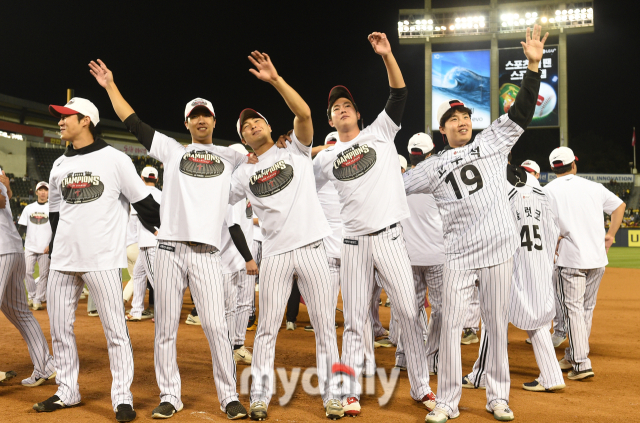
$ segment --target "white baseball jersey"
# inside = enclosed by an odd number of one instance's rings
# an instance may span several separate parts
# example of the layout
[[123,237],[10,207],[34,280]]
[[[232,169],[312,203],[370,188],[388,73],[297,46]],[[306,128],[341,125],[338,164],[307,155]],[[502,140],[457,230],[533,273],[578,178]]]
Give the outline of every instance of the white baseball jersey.
[[505,177],[505,169],[507,165],[507,155],[524,130],[507,116],[501,116],[486,129],[477,135],[474,141],[458,148],[449,148],[440,152],[435,156],[422,162],[403,175],[407,195],[418,193],[433,193],[439,208],[443,223],[445,247],[448,268],[458,270],[464,270],[490,267],[506,261],[512,256],[519,244],[506,194]]
[[129,212],[129,202],[135,203],[144,199],[149,195],[129,156],[110,146],[106,146],[95,151],[74,155],[63,155],[54,162],[50,175],[49,188],[49,208],[51,213],[59,211],[60,217],[55,236],[50,268],[54,270],[74,272],[82,272],[127,268],[126,243],[126,229]]
[[42,204],[36,201],[25,207],[18,222],[19,224],[27,227],[27,232],[25,240],[25,249],[38,254],[43,254],[45,249],[50,243],[52,231],[49,222],[49,206],[48,202]]
[[340,250],[342,242],[342,223],[340,215],[341,206],[340,204],[339,195],[332,182],[328,182],[316,192],[326,219],[333,233],[324,239],[324,244],[326,251],[328,257],[340,259]]
[[229,148],[210,144],[191,144],[185,147],[175,140],[156,131],[153,138],[149,155],[164,163],[164,178],[163,193],[172,201],[164,201],[160,206],[161,226],[158,236],[159,240],[187,241],[202,243],[220,248],[221,244],[221,229],[226,213],[226,208],[219,205],[228,203],[231,175],[238,166],[247,160],[246,156]]
[[[261,242],[265,239],[264,238],[262,231],[260,222],[258,225],[254,225],[253,232],[253,240],[256,241]],[[257,216],[253,210],[253,218],[257,218]]]
[[[157,241],[155,235],[145,228],[142,224],[138,223],[137,234],[137,240],[139,248],[150,247],[156,247]],[[161,204],[162,192],[155,187],[145,185],[146,189],[148,192],[158,204]],[[135,214],[137,220],[137,212],[132,208],[132,219]]]
[[261,223],[264,237],[262,258],[264,258],[294,250],[330,235],[331,231],[322,211],[316,192],[311,157],[311,147],[301,144],[293,131],[291,137],[293,142],[283,149],[274,146],[260,156],[257,164],[243,164],[232,176],[232,187],[229,202],[233,204],[248,198]]
[[412,266],[431,266],[444,264],[446,260],[444,245],[443,225],[435,199],[432,194],[415,194],[407,197],[408,205],[411,213],[410,217],[402,221],[403,230],[404,236]]
[[553,264],[553,258],[559,231],[556,218],[551,211],[547,198],[539,188],[533,188],[529,186],[513,187],[508,195],[517,231],[520,235],[521,243],[514,255],[513,278],[510,297],[510,322],[520,329],[529,330],[537,329],[545,325],[552,319],[555,311],[555,298],[552,280]]
[[126,246],[128,247],[131,245],[138,243],[138,232],[141,225],[136,211],[131,207],[129,215],[129,220],[127,225],[126,240]]
[[5,208],[0,210],[0,254],[18,253],[22,253],[23,251],[21,238],[13,222],[7,190],[4,184],[0,183],[0,194],[6,197],[6,204]]
[[245,269],[246,265],[244,259],[236,247],[229,233],[229,227],[237,224],[240,225],[248,245],[252,244],[253,224],[252,220],[253,212],[250,204],[245,198],[245,201],[240,201],[234,205],[227,205],[227,215],[222,228],[221,237],[222,243],[221,252],[222,274],[230,274]]
[[383,110],[371,125],[362,130],[352,141],[340,142],[320,152],[314,160],[314,169],[318,189],[328,181],[332,181],[340,196],[341,207],[341,219],[344,226],[343,236],[356,236],[369,234],[407,218],[410,214],[406,198],[403,192],[402,178],[399,170],[398,155],[394,142],[395,136],[400,129],[387,114]]
[[601,184],[590,181],[576,175],[567,175],[555,179],[544,187],[544,191],[549,200],[552,210],[558,218],[559,222],[561,240],[558,252],[557,266],[578,269],[593,269],[606,266],[608,262],[605,247],[605,229],[603,212],[610,214],[622,204],[621,200]]

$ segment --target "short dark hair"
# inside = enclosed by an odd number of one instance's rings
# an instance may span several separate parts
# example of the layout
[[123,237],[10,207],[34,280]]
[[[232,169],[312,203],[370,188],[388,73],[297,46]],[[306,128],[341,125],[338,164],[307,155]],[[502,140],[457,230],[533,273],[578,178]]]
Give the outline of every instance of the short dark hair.
[[[96,138],[96,134],[95,127],[94,123],[90,121],[89,130],[93,137]],[[76,114],[78,121],[79,121],[85,117],[86,116],[80,113],[78,113]]]
[[423,154],[414,154],[413,151],[410,157],[410,162],[412,166],[416,166],[421,162],[425,160],[428,154],[431,154],[431,152]]
[[146,183],[153,182],[155,184],[157,184],[158,181],[157,178],[145,178],[143,177],[144,182]]
[[470,117],[472,114],[472,110],[465,106],[455,106],[446,111],[441,118],[439,124],[440,127],[444,127],[447,120],[457,111],[463,113],[467,113]]
[[556,174],[562,174],[567,173],[571,171],[573,162],[572,163],[558,167],[553,167],[552,165],[552,171]]

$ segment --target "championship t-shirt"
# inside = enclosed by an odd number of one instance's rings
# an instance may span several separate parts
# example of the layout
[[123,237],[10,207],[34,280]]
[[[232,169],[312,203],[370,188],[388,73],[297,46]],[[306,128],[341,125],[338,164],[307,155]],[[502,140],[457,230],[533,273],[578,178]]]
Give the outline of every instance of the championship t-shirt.
[[444,240],[442,221],[435,199],[432,194],[415,194],[407,196],[407,200],[411,214],[410,217],[402,221],[403,232],[410,260],[412,266],[427,266],[440,265],[445,263]]
[[27,232],[25,240],[25,249],[38,254],[43,254],[46,247],[48,248],[52,233],[51,226],[49,222],[49,206],[48,202],[41,204],[36,201],[26,206],[22,213],[18,223],[27,227]]
[[130,211],[129,220],[127,226],[126,245],[127,247],[138,242],[138,230],[141,225],[136,211],[131,207]]
[[222,244],[221,253],[222,273],[227,274],[236,272],[246,268],[246,264],[244,259],[236,247],[230,235],[228,228],[237,224],[242,229],[247,245],[251,245],[253,238],[253,213],[252,208],[249,202],[246,200],[238,202],[234,205],[228,205],[227,215],[223,225],[221,234]]
[[319,153],[314,161],[314,171],[319,189],[328,181],[332,181],[339,194],[341,205],[341,219],[344,226],[343,236],[355,236],[368,234],[405,219],[410,215],[398,162],[398,154],[393,141],[400,128],[383,110],[371,125],[362,130],[353,140],[346,142],[339,142]]
[[317,191],[317,195],[321,206],[328,223],[332,231],[332,234],[324,238],[324,243],[326,251],[328,257],[335,258],[341,258],[342,230],[342,223],[340,215],[341,208],[339,195],[332,182],[328,182]]
[[63,155],[54,162],[50,175],[49,188],[49,213],[59,212],[59,221],[54,240],[50,268],[54,270],[75,272],[109,270],[127,267],[126,244],[126,234],[129,211],[129,203],[139,202],[148,196],[148,191],[138,175],[130,157],[110,146],[94,151],[71,156]]
[[[260,242],[262,242],[264,238],[263,236],[260,221],[258,224],[254,224],[253,233],[253,240]],[[257,216],[253,210],[253,218],[257,218]]]
[[163,193],[164,200],[160,207],[161,226],[157,240],[164,240],[198,242],[221,248],[221,229],[226,214],[232,173],[241,164],[247,161],[246,156],[227,147],[210,144],[191,144],[185,147],[173,139],[155,131],[149,155],[164,164]]
[[274,145],[269,150],[258,157],[258,164],[244,164],[233,174],[233,185],[229,203],[234,204],[247,198],[261,223],[264,237],[262,248],[263,258],[287,252],[319,240],[331,234],[331,230],[322,211],[316,192],[316,187],[313,172],[313,163],[311,159],[311,146],[305,146],[297,138],[294,131],[291,136],[292,142],[282,149]]
[[[138,224],[137,230],[138,246],[139,248],[148,247],[156,247],[157,241],[155,235],[145,228],[142,224]],[[144,185],[148,192],[158,204],[161,204],[162,192],[155,187]]]
[[4,184],[0,183],[0,195],[4,196],[6,200],[6,205],[4,209],[0,209],[0,254],[19,253],[23,253],[22,241],[13,221],[7,190]]

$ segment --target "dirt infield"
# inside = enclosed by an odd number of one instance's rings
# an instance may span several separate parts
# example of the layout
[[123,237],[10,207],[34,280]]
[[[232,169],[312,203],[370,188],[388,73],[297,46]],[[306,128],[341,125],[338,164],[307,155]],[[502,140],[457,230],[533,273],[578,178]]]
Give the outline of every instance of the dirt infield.
[[[526,333],[510,326],[511,403],[517,422],[571,422],[638,421],[638,407],[637,378],[640,373],[640,311],[638,307],[640,270],[608,268],[600,289],[590,342],[595,377],[582,382],[566,381],[567,388],[559,393],[533,393],[522,390],[521,385],[539,376],[531,346],[525,343]],[[82,402],[78,407],[49,414],[32,411],[32,405],[53,395],[57,389],[53,380],[35,388],[21,387],[20,380],[31,375],[32,368],[26,346],[16,329],[1,314],[0,319],[0,369],[17,371],[18,377],[0,386],[1,422],[91,422],[115,421],[110,398],[111,379],[105,338],[98,318],[86,316],[86,299],[80,302],[76,323],[76,336],[80,358],[80,382]],[[200,327],[181,324],[178,339],[178,356],[183,385],[182,398],[186,408],[171,419],[176,422],[227,421],[226,416],[220,411],[212,378],[210,350]],[[135,374],[132,389],[138,421],[151,420],[151,411],[159,401],[153,363],[153,322],[129,323],[135,358]],[[381,408],[377,402],[383,391],[376,376],[376,395],[362,396],[363,411],[356,421],[367,422],[399,421],[423,422],[426,414],[424,407],[409,398],[409,384],[406,372],[403,372],[389,405]],[[315,366],[315,347],[312,334],[301,329],[309,322],[305,307],[301,306],[297,331],[280,330],[276,354],[276,367],[303,368]],[[269,422],[288,422],[327,421],[320,398],[309,396],[298,386],[290,403],[284,407],[278,406],[278,398],[285,393],[278,379],[278,389],[269,408]],[[460,422],[496,421],[485,410],[485,391],[463,389]],[[375,351],[378,366],[390,370],[394,363],[394,348],[380,348]],[[478,344],[462,346],[463,371],[469,372],[477,356]],[[49,322],[46,311],[37,311],[36,315],[50,343]],[[181,317],[182,323],[192,307],[187,293]],[[381,307],[380,314],[384,326],[389,323],[389,308]],[[248,332],[246,346],[252,345],[255,332]],[[338,313],[340,344],[343,324],[342,314]],[[248,395],[241,395],[240,401],[248,408]],[[432,390],[437,390],[437,376],[431,379]],[[562,348],[557,348],[557,356],[562,356]],[[238,374],[246,367],[238,366]]]

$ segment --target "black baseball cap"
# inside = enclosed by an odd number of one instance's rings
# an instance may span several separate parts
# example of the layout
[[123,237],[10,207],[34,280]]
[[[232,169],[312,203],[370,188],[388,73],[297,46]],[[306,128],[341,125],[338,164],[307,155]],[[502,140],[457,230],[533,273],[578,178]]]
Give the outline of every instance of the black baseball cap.
[[332,88],[330,92],[328,100],[328,104],[327,115],[328,119],[331,119],[331,109],[333,104],[340,98],[346,98],[350,100],[354,107],[357,113],[359,112],[358,108],[349,90],[343,86],[339,85]]

